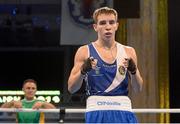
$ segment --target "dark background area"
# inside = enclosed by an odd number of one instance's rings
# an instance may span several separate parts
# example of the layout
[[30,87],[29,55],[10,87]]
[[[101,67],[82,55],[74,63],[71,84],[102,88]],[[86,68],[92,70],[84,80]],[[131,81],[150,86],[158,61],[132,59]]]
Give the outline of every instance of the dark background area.
[[8,47],[11,46],[30,46],[34,47],[35,46],[44,47],[55,46],[59,46],[60,31],[61,13],[61,3],[57,1],[57,4],[51,3],[53,4],[29,4],[13,3],[12,1],[12,4],[0,4],[0,35],[0,46]]
[[[168,21],[169,33],[169,51],[170,49],[169,56],[170,64],[169,66],[170,70],[169,74],[170,72],[170,108],[179,108],[180,106],[180,84],[179,80],[180,60],[180,40],[180,18],[179,14],[180,10],[180,1],[178,0],[169,0],[168,3],[169,8],[168,6],[169,12],[168,17],[169,23]],[[174,123],[180,122],[180,115],[178,114],[171,114],[171,122]]]
[[118,17],[121,18],[139,18],[140,16],[140,0],[114,0],[114,10],[115,8],[118,13]]
[[0,66],[1,71],[0,72],[1,90],[14,90],[21,89],[22,87],[22,83],[25,79],[30,78],[37,80],[38,84],[38,89],[41,90],[56,90],[60,89],[62,92],[63,88],[64,76],[62,72],[64,72],[64,61],[62,61],[64,58],[63,53],[64,55],[63,51],[46,50],[44,51],[31,51],[33,50],[28,51],[16,50],[17,51],[12,51],[0,52],[1,59]]

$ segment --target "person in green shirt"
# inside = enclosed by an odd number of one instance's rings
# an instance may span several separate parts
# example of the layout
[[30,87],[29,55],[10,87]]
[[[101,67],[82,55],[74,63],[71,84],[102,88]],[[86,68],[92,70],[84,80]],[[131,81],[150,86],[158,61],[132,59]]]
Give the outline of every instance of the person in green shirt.
[[[23,84],[22,90],[24,91],[24,99],[23,99],[19,101],[13,101],[5,103],[0,107],[5,108],[24,108],[41,109],[39,108],[46,109],[53,109],[56,107],[52,104],[41,100],[35,99],[35,94],[37,90],[37,82],[33,79],[28,79],[24,81]],[[17,113],[17,117],[16,119],[18,123],[43,123],[44,121],[44,113],[38,112],[19,112]]]

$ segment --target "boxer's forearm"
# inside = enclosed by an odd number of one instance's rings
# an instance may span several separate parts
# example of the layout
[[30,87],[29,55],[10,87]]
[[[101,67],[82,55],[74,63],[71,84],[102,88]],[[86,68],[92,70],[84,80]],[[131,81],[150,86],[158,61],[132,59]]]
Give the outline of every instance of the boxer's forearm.
[[136,74],[132,75],[131,76],[131,80],[132,86],[135,92],[139,92],[142,91],[143,84],[143,80],[138,69],[137,68]]

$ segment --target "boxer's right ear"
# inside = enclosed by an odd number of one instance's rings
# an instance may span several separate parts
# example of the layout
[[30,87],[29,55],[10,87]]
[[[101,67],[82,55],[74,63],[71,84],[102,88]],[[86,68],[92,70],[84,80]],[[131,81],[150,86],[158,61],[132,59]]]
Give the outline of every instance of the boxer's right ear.
[[96,32],[97,32],[97,24],[93,24],[93,27]]

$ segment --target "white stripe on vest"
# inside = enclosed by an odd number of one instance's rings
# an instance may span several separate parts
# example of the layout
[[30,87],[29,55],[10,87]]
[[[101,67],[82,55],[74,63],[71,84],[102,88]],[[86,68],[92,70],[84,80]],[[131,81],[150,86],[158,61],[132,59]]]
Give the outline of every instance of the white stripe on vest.
[[117,43],[117,57],[116,58],[117,62],[117,66],[116,75],[112,83],[104,92],[108,92],[116,88],[125,78],[127,70],[127,68],[125,68],[125,74],[123,75],[120,74],[118,68],[119,70],[119,67],[123,65],[122,60],[123,62],[123,59],[127,58],[127,55],[123,47],[124,46],[119,43]]

